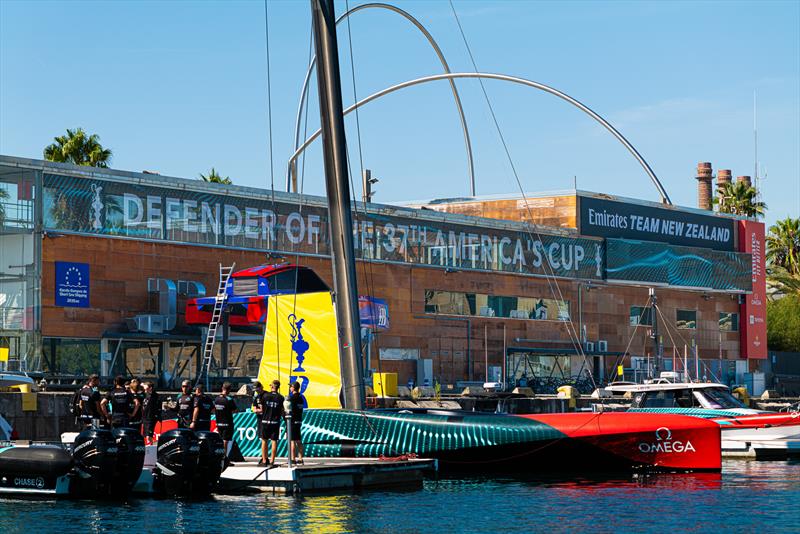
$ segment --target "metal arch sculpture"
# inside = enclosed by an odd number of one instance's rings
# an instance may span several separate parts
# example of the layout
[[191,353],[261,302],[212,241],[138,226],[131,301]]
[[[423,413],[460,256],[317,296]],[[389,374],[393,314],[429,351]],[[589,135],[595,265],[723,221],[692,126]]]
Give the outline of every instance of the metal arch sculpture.
[[[650,166],[628,140],[617,130],[601,116],[579,101],[560,91],[544,84],[522,78],[502,74],[469,72],[465,73],[451,73],[427,76],[404,82],[384,89],[367,97],[344,110],[345,115],[366,104],[387,94],[409,87],[429,82],[466,78],[477,78],[492,79],[510,82],[538,89],[558,97],[578,108],[598,122],[620,141],[639,163],[653,182],[665,204],[672,205],[670,198],[663,186]],[[297,158],[320,134],[322,130],[317,130],[294,152],[289,161],[290,168]]]
[[[409,13],[393,5],[384,3],[366,3],[354,7],[342,14],[336,21],[337,25],[352,14],[362,10],[375,8],[384,9],[401,15],[415,26],[426,38],[438,57],[445,73],[451,72],[443,53],[434,38],[420,22]],[[454,80],[450,79],[449,81],[459,115],[467,153],[471,195],[475,197],[476,191],[473,156],[470,136],[460,97]],[[300,142],[300,123],[308,90],[311,74],[316,64],[316,55],[314,55],[309,65],[302,87],[300,101],[296,117],[294,147],[296,151]],[[296,193],[296,184],[293,179],[296,175],[296,168],[293,164],[295,160],[291,159],[287,169],[286,184],[286,190],[291,192],[293,184]]]

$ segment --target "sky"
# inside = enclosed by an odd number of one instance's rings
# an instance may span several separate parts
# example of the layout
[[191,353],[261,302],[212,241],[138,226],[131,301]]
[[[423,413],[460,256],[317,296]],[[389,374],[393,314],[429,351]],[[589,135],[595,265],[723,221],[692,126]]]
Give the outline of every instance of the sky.
[[[0,154],[41,159],[43,148],[68,128],[83,127],[113,151],[112,168],[194,178],[213,167],[239,185],[284,189],[286,164],[294,149],[294,123],[309,56],[311,18],[308,1],[270,1],[266,13],[263,1],[88,2],[0,0]],[[696,207],[695,165],[704,160],[737,176],[755,174],[754,109],[758,128],[758,166],[769,225],[786,216],[800,217],[800,1],[723,2],[551,2],[453,1],[479,71],[518,76],[552,86],[581,101],[614,125],[639,151],[659,177],[675,204]],[[469,195],[467,158],[457,111],[447,82],[441,81],[408,88],[372,102],[345,118],[351,163],[357,176],[362,163],[379,179],[374,200],[381,203]],[[552,95],[523,86],[489,80],[484,84],[525,192],[579,189],[652,200],[660,198],[645,172],[620,143],[587,115]],[[387,10],[369,9],[354,14],[338,27],[344,106],[394,84],[443,71],[427,40],[405,19]],[[472,140],[478,196],[520,192],[478,81],[461,79],[458,84]],[[447,0],[393,2],[419,20],[438,42],[453,72],[472,72],[474,68]],[[320,141],[306,151],[303,190],[309,194],[325,194]],[[308,135],[319,127],[316,80],[312,79],[307,126]],[[337,14],[358,4],[337,0]],[[271,84],[267,84],[267,49]]]

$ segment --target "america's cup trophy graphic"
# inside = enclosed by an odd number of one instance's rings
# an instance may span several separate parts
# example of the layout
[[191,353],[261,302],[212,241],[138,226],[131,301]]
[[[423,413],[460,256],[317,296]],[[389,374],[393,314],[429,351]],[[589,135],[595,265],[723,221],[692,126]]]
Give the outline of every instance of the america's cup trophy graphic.
[[90,223],[93,230],[98,231],[102,229],[101,216],[104,205],[101,198],[102,187],[92,183],[91,188],[93,195],[93,199],[91,204],[92,212],[90,216]]
[[302,333],[302,329],[305,319],[297,320],[296,314],[291,314],[287,317],[292,327],[292,332],[291,336],[292,344],[292,349],[296,354],[297,367],[292,372],[305,372],[305,370],[302,366],[305,358],[304,354],[308,350],[310,346],[308,342],[304,340]]

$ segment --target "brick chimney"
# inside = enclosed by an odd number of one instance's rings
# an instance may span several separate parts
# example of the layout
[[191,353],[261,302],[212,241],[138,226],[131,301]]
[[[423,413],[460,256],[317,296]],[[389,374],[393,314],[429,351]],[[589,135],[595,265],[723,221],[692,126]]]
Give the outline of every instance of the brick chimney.
[[727,169],[721,169],[717,171],[717,191],[718,199],[722,201],[722,196],[720,191],[724,184],[732,182],[732,171]]
[[742,182],[746,183],[748,187],[752,186],[751,177],[749,176],[738,176],[737,178],[737,182]]
[[701,162],[697,164],[697,173],[696,178],[698,181],[698,208],[706,210],[712,210],[712,166],[710,162]]

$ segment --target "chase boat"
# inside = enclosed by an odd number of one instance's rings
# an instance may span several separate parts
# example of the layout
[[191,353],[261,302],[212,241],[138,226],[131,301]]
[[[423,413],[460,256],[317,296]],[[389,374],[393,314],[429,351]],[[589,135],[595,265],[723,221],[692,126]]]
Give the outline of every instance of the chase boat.
[[731,394],[728,387],[719,383],[671,382],[667,379],[661,378],[650,383],[612,386],[605,388],[613,393],[631,393],[632,403],[629,412],[656,414],[676,414],[692,416],[713,421],[721,427],[722,433],[721,449],[724,456],[764,459],[785,459],[789,457],[800,457],[800,411],[782,413],[762,411],[748,408]]

